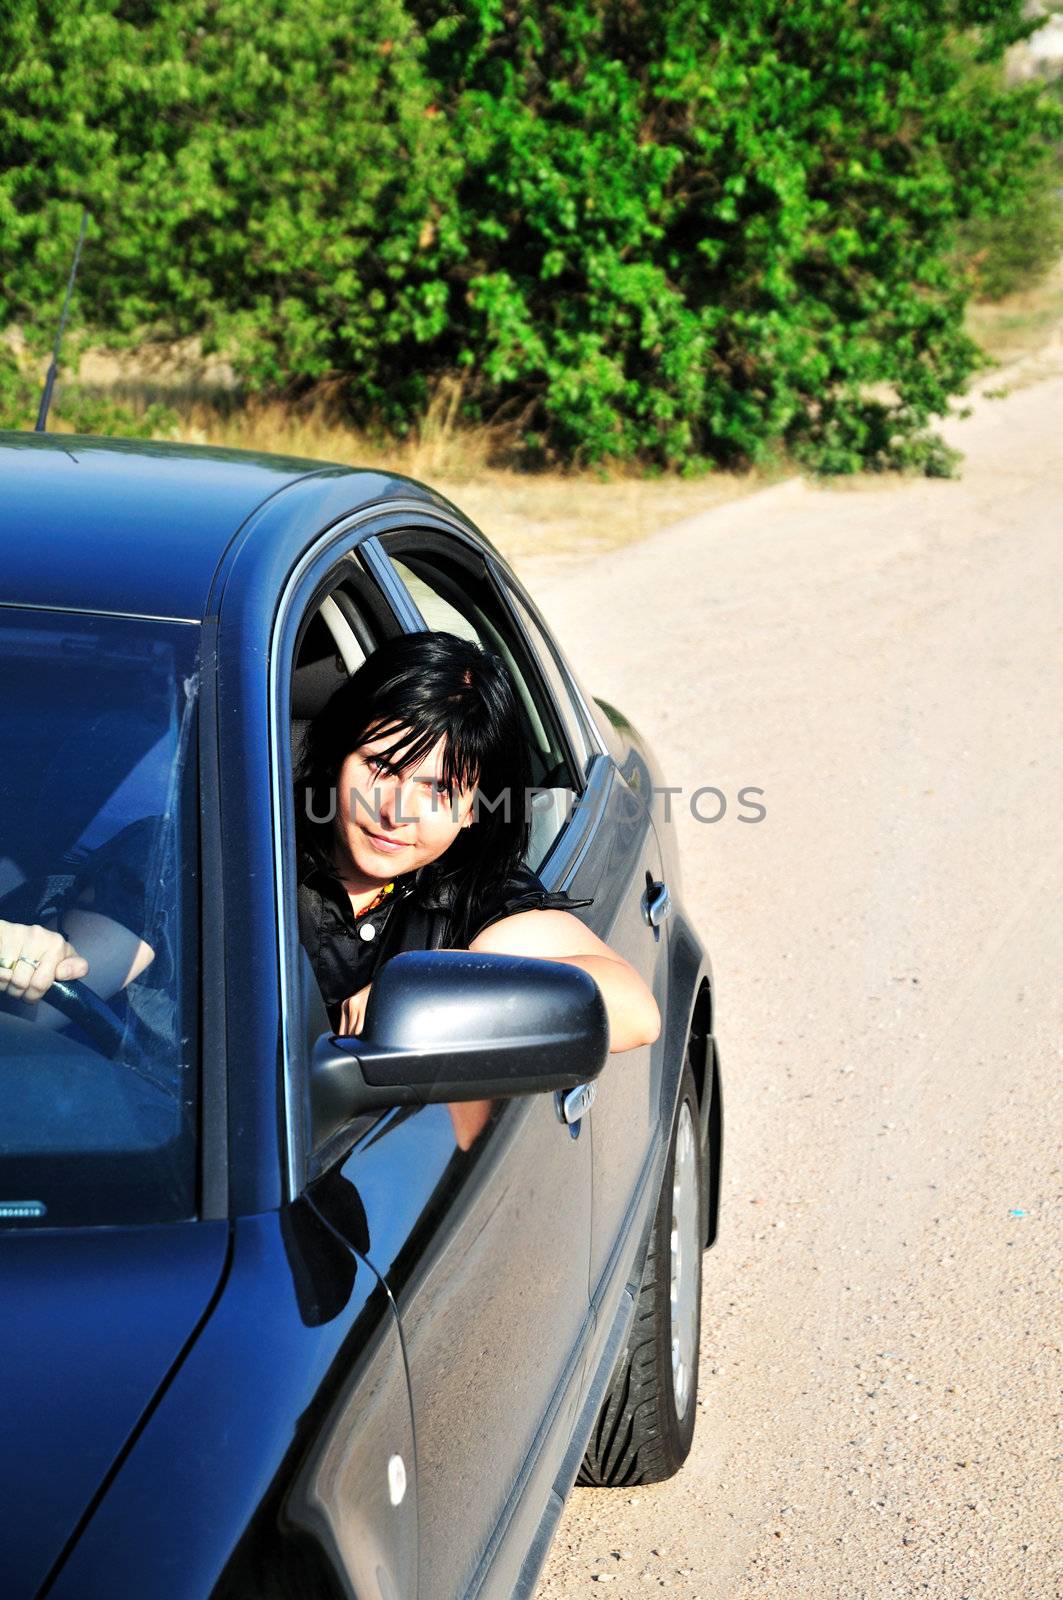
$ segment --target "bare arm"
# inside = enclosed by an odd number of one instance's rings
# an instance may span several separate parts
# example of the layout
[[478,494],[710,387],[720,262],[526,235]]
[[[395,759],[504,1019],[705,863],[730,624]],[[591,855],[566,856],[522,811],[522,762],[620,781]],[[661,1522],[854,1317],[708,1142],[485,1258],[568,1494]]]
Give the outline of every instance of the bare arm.
[[80,979],[104,1000],[135,979],[154,960],[154,949],[112,918],[84,908],[73,908],[65,917],[65,935],[40,926],[0,922],[0,953],[9,958],[22,953],[39,963],[35,970],[26,961],[9,970],[0,970],[0,991],[36,1006],[34,1019],[39,1026],[57,1028],[69,1021],[59,1010],[41,999],[55,979]]
[[75,908],[66,914],[65,927],[68,937],[89,961],[89,973],[86,982],[100,997],[106,999],[131,982],[143,972],[155,957],[154,949],[137,935],[109,916],[87,909]]
[[[536,910],[512,914],[492,924],[471,941],[469,950],[549,959],[577,966],[594,978],[602,993],[609,1021],[611,1054],[655,1042],[660,1032],[661,1018],[654,996],[637,971],[567,910]],[[361,1033],[371,987],[367,984],[343,1003],[339,1034]]]
[[471,940],[470,950],[548,959],[580,967],[597,981],[605,1003],[610,1029],[610,1053],[615,1053],[655,1042],[661,1027],[660,1012],[652,993],[636,969],[601,940],[570,911],[545,909],[519,912],[495,922]]

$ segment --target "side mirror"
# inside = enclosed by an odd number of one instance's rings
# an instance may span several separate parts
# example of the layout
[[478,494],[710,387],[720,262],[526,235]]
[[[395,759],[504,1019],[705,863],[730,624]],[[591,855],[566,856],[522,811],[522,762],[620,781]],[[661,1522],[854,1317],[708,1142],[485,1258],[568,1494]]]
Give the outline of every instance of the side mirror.
[[608,1058],[609,1034],[605,1004],[597,984],[583,970],[558,962],[490,953],[445,950],[404,952],[384,963],[374,980],[361,1036],[321,1036],[312,1050],[310,1077],[312,1139],[316,1146],[363,1111],[397,1106],[486,1099],[570,1089],[597,1076]]

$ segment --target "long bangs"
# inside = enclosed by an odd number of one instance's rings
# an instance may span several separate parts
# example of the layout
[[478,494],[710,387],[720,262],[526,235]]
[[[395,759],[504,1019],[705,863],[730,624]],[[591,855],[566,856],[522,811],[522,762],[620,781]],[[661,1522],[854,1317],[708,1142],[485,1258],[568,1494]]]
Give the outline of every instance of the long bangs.
[[450,795],[506,779],[509,757],[520,734],[514,698],[503,663],[474,643],[442,632],[406,636],[401,645],[402,660],[381,673],[361,703],[356,745],[395,734],[390,744],[377,755],[400,770],[420,762],[442,738],[444,745],[442,783]]
[[399,771],[417,765],[444,739],[441,786],[450,795],[475,788],[486,765],[490,765],[490,751],[482,730],[467,716],[435,704],[424,708],[408,710],[401,719],[395,716],[371,724],[359,744],[375,742],[391,733],[399,735],[393,743],[376,752],[376,759]]

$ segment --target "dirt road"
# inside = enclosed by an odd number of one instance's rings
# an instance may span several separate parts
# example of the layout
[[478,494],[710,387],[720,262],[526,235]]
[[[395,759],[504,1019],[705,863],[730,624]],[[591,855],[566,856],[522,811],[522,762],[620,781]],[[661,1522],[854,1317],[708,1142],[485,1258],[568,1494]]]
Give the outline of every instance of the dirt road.
[[[588,565],[520,568],[588,683],[651,735],[669,784],[719,787],[732,803],[719,823],[696,823],[680,801],[685,900],[711,948],[728,1114],[721,1239],[706,1257],[699,1416],[694,1451],[679,1478],[634,1492],[574,1489],[537,1591],[537,1600],[563,1600],[609,1581],[614,1600],[666,1590],[678,1597],[858,1600],[928,1595],[946,1600],[1046,1600],[1060,1593],[1058,1500],[1059,1228],[1063,967],[1061,604],[1063,597],[1063,377],[980,406],[950,433],[969,454],[962,479],[840,491],[786,484]],[[763,787],[767,818],[754,826],[735,820],[738,789]]]

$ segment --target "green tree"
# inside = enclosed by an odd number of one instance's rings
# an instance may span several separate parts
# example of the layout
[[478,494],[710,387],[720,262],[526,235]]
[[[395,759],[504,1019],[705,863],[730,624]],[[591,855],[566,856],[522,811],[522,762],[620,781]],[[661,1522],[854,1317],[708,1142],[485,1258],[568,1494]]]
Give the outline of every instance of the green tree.
[[980,359],[961,322],[970,286],[955,249],[959,227],[1023,204],[1059,118],[1036,86],[1005,87],[993,64],[1031,28],[1019,0],[504,0],[373,0],[352,13],[317,0],[11,0],[0,26],[0,319],[52,326],[83,200],[97,219],[79,294],[84,320],[113,337],[196,333],[231,355],[248,387],[288,393],[330,384],[354,418],[404,426],[419,415],[437,381],[461,378],[467,415],[518,419],[530,460],[590,462],[618,459],[673,466],[755,462],[781,445],[820,471],[948,462],[927,428],[962,390]]
[[474,370],[487,399],[531,406],[543,447],[567,458],[642,457],[668,462],[756,460],[780,438],[799,457],[832,472],[943,458],[925,426],[962,389],[979,356],[961,327],[968,284],[952,264],[950,246],[959,220],[1014,205],[1031,179],[1050,120],[1034,89],[1005,89],[994,76],[970,70],[1030,30],[1018,1],[970,5],[848,0],[668,0],[662,4],[509,5],[481,0],[455,15],[428,0],[414,8],[430,42],[432,70],[453,93],[453,126],[466,161],[455,217],[439,244],[439,270],[451,287],[446,358]]
[[419,44],[397,0],[376,0],[354,16],[323,0],[22,0],[0,35],[0,279],[0,317],[33,324],[57,305],[82,201],[93,211],[94,229],[79,281],[79,299],[90,323],[114,337],[203,335],[207,348],[229,347],[250,388],[297,386],[358,372],[359,398],[389,392],[388,345],[434,312],[432,286],[419,287],[409,269],[447,164],[418,59]]

